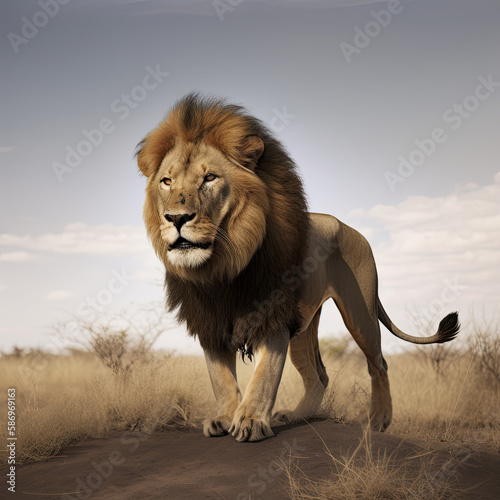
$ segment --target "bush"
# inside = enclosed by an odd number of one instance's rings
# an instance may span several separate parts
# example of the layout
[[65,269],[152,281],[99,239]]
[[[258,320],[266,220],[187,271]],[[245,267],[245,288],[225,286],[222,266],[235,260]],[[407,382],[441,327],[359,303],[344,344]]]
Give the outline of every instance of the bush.
[[469,344],[471,350],[476,358],[480,371],[493,381],[500,388],[500,332],[499,327],[491,323],[481,326],[474,326],[473,336],[470,337]]
[[69,321],[57,324],[53,329],[56,335],[83,345],[87,350],[97,355],[101,362],[116,375],[122,375],[128,373],[133,365],[150,360],[152,348],[158,339],[170,326],[163,304],[154,304],[150,306],[142,306],[137,313],[129,311],[114,315],[109,314],[102,317],[97,321],[89,321],[77,316],[72,316]]
[[349,334],[343,334],[339,337],[335,337],[333,336],[319,339],[319,348],[321,355],[326,357],[331,356],[335,358],[339,358],[351,351],[354,343],[352,336]]

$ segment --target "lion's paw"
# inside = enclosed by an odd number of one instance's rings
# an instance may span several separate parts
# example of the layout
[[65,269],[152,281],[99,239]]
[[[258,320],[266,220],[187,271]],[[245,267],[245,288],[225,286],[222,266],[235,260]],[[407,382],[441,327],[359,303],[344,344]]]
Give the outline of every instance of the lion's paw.
[[228,432],[239,442],[247,441],[252,442],[260,441],[274,436],[274,434],[270,427],[269,422],[264,419],[241,416],[237,419],[234,420]]
[[231,419],[228,417],[216,417],[216,418],[204,420],[203,425],[203,432],[206,437],[216,437],[226,435],[229,433],[229,429],[231,426]]
[[391,412],[387,411],[377,411],[371,413],[369,420],[370,425],[373,431],[384,432],[391,423],[392,417]]

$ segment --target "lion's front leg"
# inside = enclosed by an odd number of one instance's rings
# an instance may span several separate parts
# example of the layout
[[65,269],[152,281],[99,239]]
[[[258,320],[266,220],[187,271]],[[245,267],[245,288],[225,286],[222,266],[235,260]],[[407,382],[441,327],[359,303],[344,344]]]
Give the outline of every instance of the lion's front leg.
[[257,364],[242,401],[236,411],[229,431],[237,441],[259,441],[275,435],[270,426],[270,419],[282,373],[286,357],[289,340],[289,331],[284,331],[280,336],[272,339],[266,339],[256,353]]
[[204,421],[203,429],[205,436],[209,437],[226,435],[228,433],[236,410],[241,400],[241,394],[237,383],[236,372],[236,353],[229,351],[218,351],[205,349],[204,352],[205,358],[217,404],[217,415]]

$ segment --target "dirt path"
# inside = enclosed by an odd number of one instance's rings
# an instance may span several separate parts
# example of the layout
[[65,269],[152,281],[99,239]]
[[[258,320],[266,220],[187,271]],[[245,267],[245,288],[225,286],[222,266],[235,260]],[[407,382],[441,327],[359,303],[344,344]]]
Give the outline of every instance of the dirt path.
[[[357,424],[347,425],[318,420],[310,425],[275,427],[276,437],[260,443],[237,443],[229,436],[207,439],[199,431],[187,432],[156,432],[151,439],[137,432],[115,434],[108,438],[93,440],[63,450],[61,456],[45,461],[18,467],[16,495],[11,498],[24,499],[148,499],[288,499],[286,474],[275,465],[281,459],[287,464],[292,459],[310,479],[320,479],[328,476],[333,464],[325,452],[325,444],[336,457],[355,449],[362,435],[361,428]],[[462,498],[500,499],[500,456],[484,452],[476,452],[472,456],[463,455],[459,458],[467,460],[460,466],[453,465],[445,467],[437,477],[423,486],[417,498],[427,499],[444,477],[453,476],[455,485],[461,489],[475,487],[473,491],[462,495]],[[410,463],[409,458],[422,453],[424,444],[416,441],[404,441],[388,434],[373,433],[372,440],[374,450],[386,449],[389,454],[394,451],[396,461]],[[445,451],[439,451],[439,464],[444,465],[450,457]],[[0,498],[8,498],[2,490]]]

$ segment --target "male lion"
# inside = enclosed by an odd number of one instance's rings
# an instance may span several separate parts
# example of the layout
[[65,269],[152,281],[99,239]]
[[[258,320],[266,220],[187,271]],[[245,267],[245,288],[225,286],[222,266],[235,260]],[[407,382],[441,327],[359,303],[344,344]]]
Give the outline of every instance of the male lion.
[[[217,416],[204,421],[204,435],[219,436],[230,433],[239,441],[259,441],[274,435],[270,426],[270,419],[288,349],[292,362],[302,376],[305,389],[304,396],[293,411],[275,413],[277,420],[291,423],[314,414],[321,402],[328,381],[318,348],[317,332],[322,304],[330,297],[335,301],[347,327],[366,356],[372,383],[370,421],[373,428],[382,431],[390,424],[392,412],[387,366],[381,351],[379,320],[396,336],[410,342],[424,344],[445,342],[455,338],[459,329],[457,312],[442,319],[436,334],[427,338],[414,337],[401,332],[391,321],[378,299],[376,267],[370,247],[364,237],[332,216],[308,213],[302,184],[292,160],[281,145],[261,122],[245,113],[241,107],[190,93],[176,104],[165,119],[138,146],[138,166],[148,179],[144,209],[145,224],[155,250],[166,267],[167,304],[170,310],[178,309],[178,318],[186,323],[190,334],[198,337],[204,352],[217,404]],[[255,370],[243,398],[237,385],[236,372],[236,351],[257,358]]]

